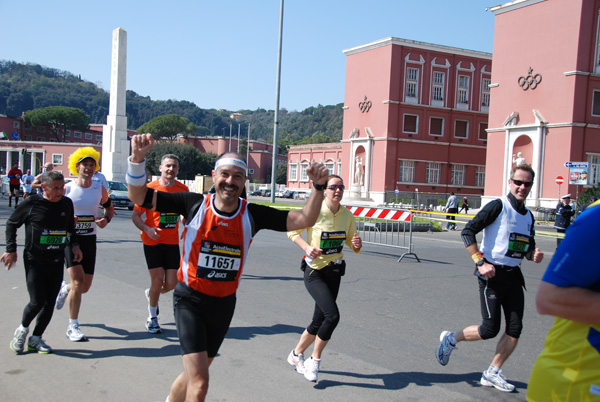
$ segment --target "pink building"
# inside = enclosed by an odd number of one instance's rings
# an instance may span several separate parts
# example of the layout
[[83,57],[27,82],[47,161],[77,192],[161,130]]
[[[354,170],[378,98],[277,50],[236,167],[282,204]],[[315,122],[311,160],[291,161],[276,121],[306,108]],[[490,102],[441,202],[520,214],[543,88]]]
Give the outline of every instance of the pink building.
[[[317,161],[333,163],[348,187],[347,198],[381,203],[386,200],[386,192],[403,191],[447,194],[452,191],[462,194],[483,195],[489,100],[489,86],[491,75],[491,54],[391,37],[343,51],[347,57],[343,136],[340,149],[333,158],[327,154],[330,150],[321,144],[313,145],[310,153],[305,149],[290,148],[288,177],[292,177],[297,164],[307,163],[309,157]],[[293,188],[299,185],[290,180],[289,186]]]
[[330,143],[328,144],[314,144],[290,146],[288,154],[288,164],[287,187],[293,190],[307,190],[312,188],[312,184],[310,183],[306,174],[306,168],[314,161],[324,163],[328,168],[330,173],[342,176],[343,166],[342,143]]
[[507,193],[509,173],[519,154],[536,170],[536,180],[527,202],[530,207],[554,207],[557,203],[559,188],[555,181],[559,175],[566,181],[560,188],[561,194],[571,193],[573,197],[583,190],[583,185],[568,185],[570,169],[564,166],[566,162],[588,162],[588,185],[600,184],[600,0],[516,0],[491,8],[495,18],[495,27],[491,92],[493,102],[490,109],[488,134],[487,173],[484,202]]

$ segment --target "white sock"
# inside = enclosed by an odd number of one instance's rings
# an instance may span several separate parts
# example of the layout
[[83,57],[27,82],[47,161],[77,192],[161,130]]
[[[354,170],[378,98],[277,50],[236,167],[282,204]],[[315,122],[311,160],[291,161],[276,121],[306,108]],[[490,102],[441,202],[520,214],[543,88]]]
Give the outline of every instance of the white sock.
[[153,318],[157,317],[157,306],[153,307],[149,305],[148,304],[149,318]]
[[29,328],[27,327],[25,327],[21,324],[18,329],[20,331],[24,331],[28,332],[29,330]]
[[492,365],[490,365],[487,371],[488,371],[489,374],[497,374],[499,372],[499,368]]
[[69,325],[79,325],[78,320],[79,319],[69,319]]

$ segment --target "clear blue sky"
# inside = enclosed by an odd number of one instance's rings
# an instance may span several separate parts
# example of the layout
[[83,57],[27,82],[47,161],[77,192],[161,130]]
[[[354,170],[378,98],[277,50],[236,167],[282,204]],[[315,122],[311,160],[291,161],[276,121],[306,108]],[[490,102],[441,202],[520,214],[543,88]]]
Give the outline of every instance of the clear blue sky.
[[[280,0],[218,0],[132,1],[126,0],[28,1],[0,0],[4,34],[0,46],[0,59],[34,63],[71,72],[108,90],[110,83],[111,47],[112,31],[119,26],[128,32],[127,89],[156,100],[174,99],[191,101],[200,107],[232,110],[261,108],[274,110],[275,101]],[[310,106],[338,104],[344,100],[345,58],[343,50],[388,37],[396,37],[492,53],[494,15],[485,8],[501,3],[482,0],[361,0],[285,0],[280,107],[300,111]]]

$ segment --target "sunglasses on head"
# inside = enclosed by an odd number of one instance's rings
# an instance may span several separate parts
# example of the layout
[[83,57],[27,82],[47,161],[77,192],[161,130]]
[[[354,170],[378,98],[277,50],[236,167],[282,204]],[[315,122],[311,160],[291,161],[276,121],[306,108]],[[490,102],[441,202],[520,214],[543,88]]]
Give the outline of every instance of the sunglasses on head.
[[343,185],[331,185],[327,186],[327,189],[333,190],[335,191],[337,189],[344,190],[345,188],[345,186]]
[[531,187],[533,185],[533,181],[528,182],[524,181],[523,181],[512,179],[512,182],[517,186],[525,185],[525,187]]

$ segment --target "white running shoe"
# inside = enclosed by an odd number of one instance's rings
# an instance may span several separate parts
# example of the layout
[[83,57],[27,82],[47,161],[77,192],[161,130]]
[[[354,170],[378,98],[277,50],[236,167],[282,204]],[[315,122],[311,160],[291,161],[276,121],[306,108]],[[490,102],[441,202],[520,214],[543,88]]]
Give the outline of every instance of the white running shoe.
[[442,365],[447,365],[451,353],[453,349],[457,349],[456,346],[450,343],[449,337],[453,333],[449,331],[443,331],[440,336],[440,342],[441,342],[436,351],[436,355],[438,362]]
[[153,334],[162,333],[162,329],[158,323],[158,321],[157,317],[152,317],[147,320],[146,325],[148,332]]
[[70,341],[75,342],[88,340],[85,336],[81,331],[78,324],[69,324],[66,334],[67,337]]
[[313,382],[317,382],[318,380],[318,373],[320,366],[320,361],[315,360],[312,356],[311,358],[305,361],[305,366],[304,377],[309,381]]
[[288,356],[287,360],[290,365],[294,366],[297,372],[301,374],[304,374],[305,370],[305,366],[304,355],[301,353],[297,355],[294,355],[294,350],[292,350]]
[[21,330],[19,326],[15,331],[13,340],[11,341],[10,346],[11,350],[16,353],[19,354],[23,352],[27,335],[29,331],[30,330],[26,329]]
[[52,348],[48,345],[45,342],[41,337],[42,336],[31,336],[28,341],[28,345],[27,347],[28,351],[36,351],[41,354],[45,354],[52,353]]
[[507,382],[505,377],[502,375],[501,371],[495,374],[489,374],[487,369],[482,374],[480,382],[483,386],[493,387],[503,392],[512,392],[515,390],[515,386]]
[[69,292],[67,287],[67,283],[64,281],[62,281],[61,286],[61,288],[57,297],[55,305],[56,309],[59,310],[63,308]]

